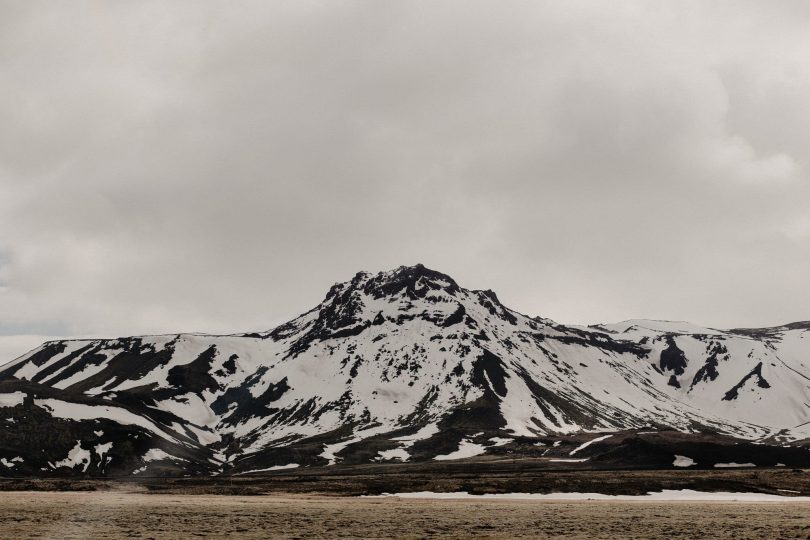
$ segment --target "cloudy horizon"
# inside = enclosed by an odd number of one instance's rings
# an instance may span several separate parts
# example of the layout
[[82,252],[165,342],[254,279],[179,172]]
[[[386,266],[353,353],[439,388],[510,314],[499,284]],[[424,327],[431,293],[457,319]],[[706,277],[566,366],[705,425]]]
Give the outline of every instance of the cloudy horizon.
[[495,290],[504,304],[518,311],[576,325],[640,318],[683,320],[718,328],[774,326],[810,318],[810,181],[806,143],[810,138],[810,4],[796,1],[758,2],[396,2],[76,2],[0,1],[0,356],[0,363],[29,343],[24,336],[127,335],[189,331],[224,333],[268,329],[318,304],[332,283],[349,279],[359,270],[376,271],[420,263],[450,275],[463,287]]

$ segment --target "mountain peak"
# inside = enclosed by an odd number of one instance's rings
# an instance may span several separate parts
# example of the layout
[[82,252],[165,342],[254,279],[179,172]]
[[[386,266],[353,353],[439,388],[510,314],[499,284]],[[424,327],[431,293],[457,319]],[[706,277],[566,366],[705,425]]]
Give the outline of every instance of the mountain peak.
[[422,297],[430,290],[441,290],[453,294],[459,290],[459,286],[450,276],[428,268],[421,264],[417,264],[413,266],[401,266],[393,270],[379,273],[369,279],[363,290],[377,298],[398,294],[403,291],[412,298]]
[[336,284],[332,287],[327,295],[327,300],[357,291],[378,299],[380,298],[404,294],[412,299],[423,298],[428,292],[441,290],[452,295],[460,290],[458,285],[449,275],[430,269],[420,263],[412,266],[403,266],[387,271],[382,271],[375,274],[365,271],[358,272],[350,281]]

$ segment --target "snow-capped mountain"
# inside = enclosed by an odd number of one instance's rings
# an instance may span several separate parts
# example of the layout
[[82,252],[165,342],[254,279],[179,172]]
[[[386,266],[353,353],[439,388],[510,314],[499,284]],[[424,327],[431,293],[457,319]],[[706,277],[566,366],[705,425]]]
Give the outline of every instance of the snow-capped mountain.
[[52,341],[0,368],[0,474],[119,474],[239,473],[341,463],[440,460],[506,452],[542,456],[554,462],[581,462],[619,437],[672,430],[697,437],[716,436],[783,449],[780,459],[795,462],[810,455],[800,444],[810,437],[810,322],[767,329],[716,330],[683,323],[639,320],[587,327],[568,327],[543,318],[531,318],[503,306],[492,291],[465,290],[448,276],[418,265],[375,274],[360,272],[350,281],[334,285],[319,306],[268,332],[223,336],[187,334],[96,340]]

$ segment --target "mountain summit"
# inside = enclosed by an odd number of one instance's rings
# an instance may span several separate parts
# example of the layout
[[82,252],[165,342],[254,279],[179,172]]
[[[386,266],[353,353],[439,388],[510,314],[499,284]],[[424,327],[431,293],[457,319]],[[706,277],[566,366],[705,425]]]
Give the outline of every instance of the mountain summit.
[[[331,288],[319,306],[268,332],[221,336],[190,334],[49,342],[0,368],[0,474],[91,474],[98,475],[239,473],[338,464],[440,460],[513,454],[562,463],[672,465],[674,445],[696,440],[690,451],[698,464],[712,466],[717,460],[704,450],[720,445],[766,464],[803,464],[809,453],[799,445],[810,436],[810,338],[807,325],[797,324],[770,329],[722,331],[681,323],[638,321],[588,327],[567,327],[542,318],[529,318],[502,305],[493,291],[467,290],[445,274],[417,265],[374,274],[363,272]],[[763,455],[764,442],[775,450]]]

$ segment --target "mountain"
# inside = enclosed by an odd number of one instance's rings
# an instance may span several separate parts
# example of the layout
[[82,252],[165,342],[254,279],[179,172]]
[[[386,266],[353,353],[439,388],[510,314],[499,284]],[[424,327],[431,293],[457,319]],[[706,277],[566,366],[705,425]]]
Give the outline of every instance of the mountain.
[[360,272],[347,282],[335,284],[317,307],[268,332],[218,336],[182,334],[98,340],[53,340],[0,368],[0,475],[123,475],[242,474],[305,467],[388,462],[527,457],[553,466],[721,466],[725,463],[801,466],[810,465],[810,323],[796,323],[774,328],[717,330],[684,323],[638,320],[584,327],[565,326],[544,318],[527,316],[505,307],[494,292],[464,289],[448,276],[418,265],[375,274]]

